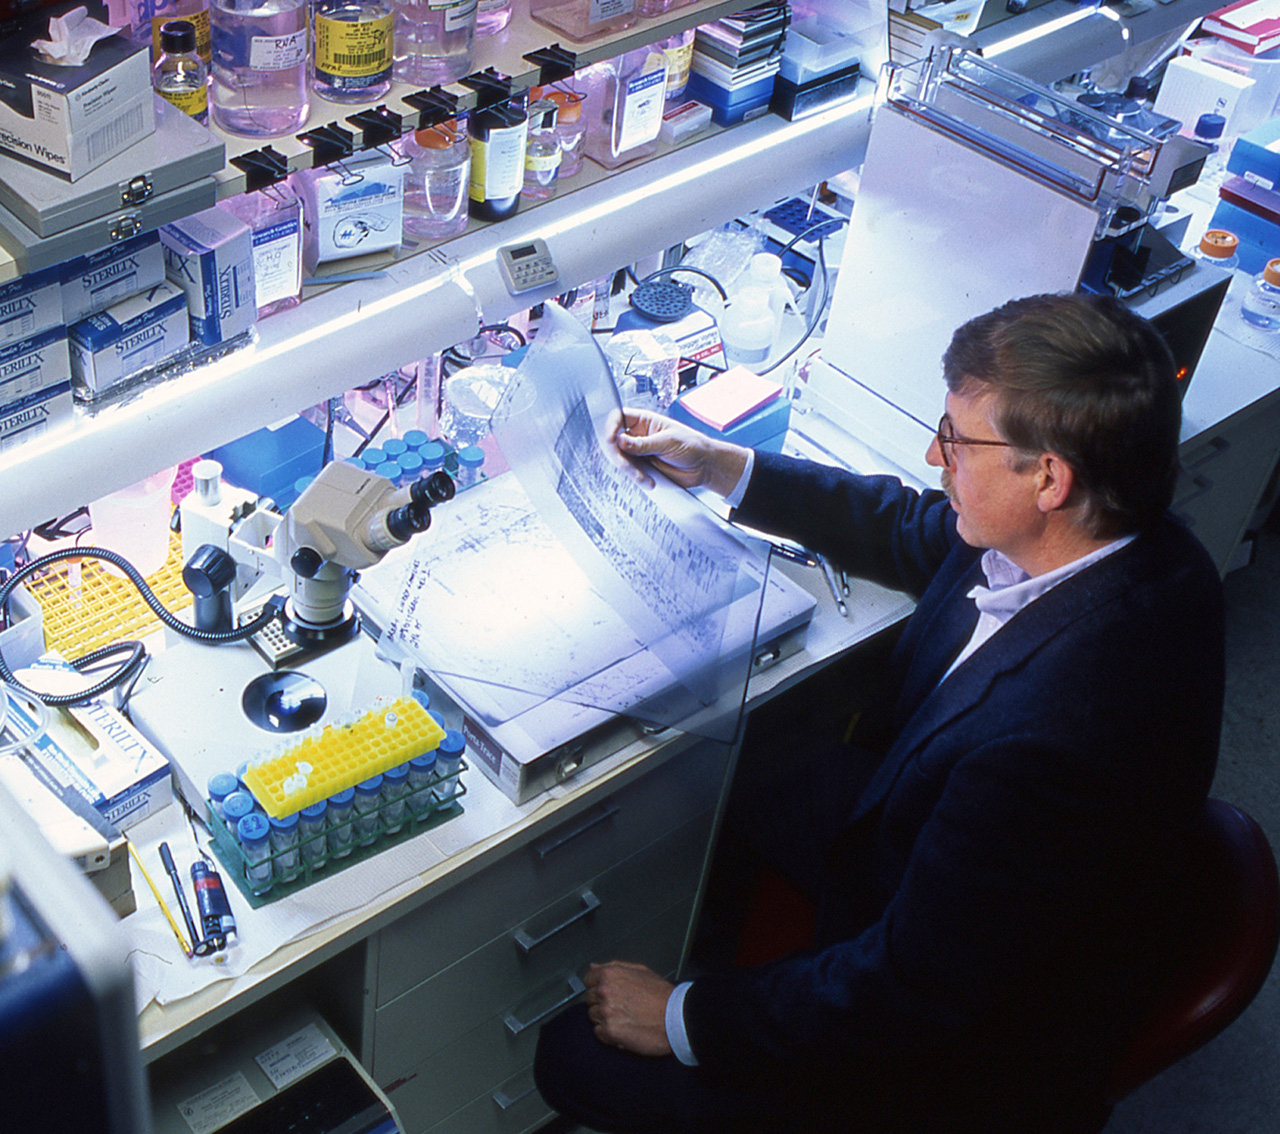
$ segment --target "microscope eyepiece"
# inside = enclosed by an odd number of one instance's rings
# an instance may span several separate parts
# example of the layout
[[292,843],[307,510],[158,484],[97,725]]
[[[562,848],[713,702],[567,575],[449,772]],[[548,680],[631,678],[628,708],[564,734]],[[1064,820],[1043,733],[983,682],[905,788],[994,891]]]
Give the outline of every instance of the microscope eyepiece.
[[415,500],[392,510],[387,514],[386,523],[387,530],[395,539],[404,542],[416,534],[427,530],[431,524],[429,506],[425,501]]
[[416,502],[425,502],[428,506],[451,500],[456,493],[456,485],[450,476],[441,469],[428,476],[419,479],[410,486],[411,498]]

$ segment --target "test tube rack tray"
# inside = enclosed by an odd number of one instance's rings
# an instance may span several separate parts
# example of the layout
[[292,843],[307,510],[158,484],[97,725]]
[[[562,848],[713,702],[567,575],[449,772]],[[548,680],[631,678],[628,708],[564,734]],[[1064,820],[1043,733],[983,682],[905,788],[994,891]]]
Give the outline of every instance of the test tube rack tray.
[[[299,846],[273,852],[267,858],[251,864],[234,833],[206,800],[214,853],[251,907],[256,909],[290,895],[463,814],[461,800],[467,789],[460,777],[469,767],[463,759],[456,771],[375,810],[353,816],[349,821],[325,828],[325,832],[299,838]],[[277,864],[291,854],[297,856],[297,875],[286,880],[290,870],[277,871]],[[343,856],[329,853],[330,835],[351,848]],[[396,803],[404,804],[403,819],[388,819],[386,813]],[[250,870],[262,871],[269,866],[271,876],[255,882]],[[323,842],[324,849],[308,856],[306,845]],[[374,840],[361,844],[368,832],[361,825],[373,825]],[[453,789],[440,799],[441,792],[451,784]],[[400,822],[399,830],[390,830]]]

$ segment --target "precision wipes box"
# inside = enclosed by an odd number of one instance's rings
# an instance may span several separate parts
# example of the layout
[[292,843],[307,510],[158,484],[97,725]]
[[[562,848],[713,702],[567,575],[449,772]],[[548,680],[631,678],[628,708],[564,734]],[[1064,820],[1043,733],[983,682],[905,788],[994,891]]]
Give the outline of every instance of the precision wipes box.
[[207,345],[222,343],[252,328],[257,322],[257,310],[252,235],[250,227],[229,213],[215,207],[162,227],[159,235],[164,248],[165,271],[169,281],[184,292],[188,302],[192,339]]
[[187,344],[189,339],[186,297],[178,288],[164,281],[138,295],[125,299],[102,312],[92,315],[69,328],[72,375],[76,382],[94,394],[100,394],[141,371],[157,364]]
[[[16,30],[0,34],[0,147],[76,180],[155,131],[155,114],[150,79],[150,52],[144,47],[136,47],[122,34],[111,35],[94,44],[85,63],[79,66],[62,66],[46,61],[31,43],[49,39],[49,16],[64,15],[75,5],[66,5],[27,20]],[[106,10],[89,3],[89,15],[106,23]]]

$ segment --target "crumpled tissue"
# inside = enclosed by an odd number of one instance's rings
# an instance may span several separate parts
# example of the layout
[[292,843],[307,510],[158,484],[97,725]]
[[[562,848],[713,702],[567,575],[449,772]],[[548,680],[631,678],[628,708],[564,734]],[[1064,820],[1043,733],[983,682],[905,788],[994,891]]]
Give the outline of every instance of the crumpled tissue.
[[32,46],[40,55],[43,62],[63,66],[80,66],[87,60],[95,42],[117,33],[121,30],[88,17],[86,8],[80,7],[60,17],[50,18],[48,40],[41,39],[33,41]]

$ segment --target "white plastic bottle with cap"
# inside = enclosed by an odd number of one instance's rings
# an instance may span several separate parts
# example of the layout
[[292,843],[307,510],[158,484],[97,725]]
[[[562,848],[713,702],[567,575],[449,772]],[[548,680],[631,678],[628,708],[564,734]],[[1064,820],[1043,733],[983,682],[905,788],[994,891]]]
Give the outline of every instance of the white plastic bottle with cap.
[[747,286],[761,287],[769,295],[769,305],[774,317],[774,344],[781,331],[784,316],[789,307],[795,315],[800,313],[795,303],[795,297],[788,282],[782,272],[781,258],[772,253],[762,252],[754,255],[749,263],[747,273],[743,283]]
[[1256,329],[1266,332],[1280,331],[1280,258],[1268,260],[1262,272],[1255,276],[1248,290],[1241,299],[1241,314],[1244,321]]
[[1223,269],[1233,270],[1239,266],[1238,249],[1238,237],[1224,229],[1209,229],[1203,235],[1197,247],[1191,254],[1204,262]]
[[757,366],[767,360],[773,346],[775,331],[775,319],[770,304],[770,292],[758,286],[748,285],[739,289],[721,319],[720,330],[727,359],[732,364],[741,364],[750,368]]

